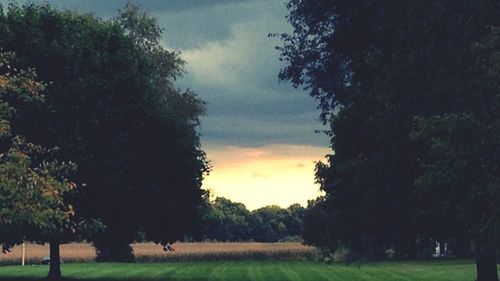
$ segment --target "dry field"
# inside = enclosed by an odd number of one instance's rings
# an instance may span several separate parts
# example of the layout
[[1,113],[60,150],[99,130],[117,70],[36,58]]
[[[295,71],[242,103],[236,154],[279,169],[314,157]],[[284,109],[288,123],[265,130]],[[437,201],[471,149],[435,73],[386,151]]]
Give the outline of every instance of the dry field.
[[[143,262],[178,261],[202,261],[225,260],[309,260],[315,258],[316,252],[314,248],[295,243],[226,243],[205,242],[201,243],[177,243],[173,244],[176,251],[172,252],[166,252],[162,250],[162,246],[151,243],[138,243],[132,245],[137,261]],[[90,244],[84,243],[71,243],[61,245],[61,255],[63,262],[86,262],[95,260],[95,253],[94,249]],[[27,264],[39,264],[42,258],[48,255],[48,244],[44,245],[26,244],[26,254]],[[22,249],[21,245],[13,248],[11,253],[5,254],[0,254],[0,264],[15,264],[21,262]]]

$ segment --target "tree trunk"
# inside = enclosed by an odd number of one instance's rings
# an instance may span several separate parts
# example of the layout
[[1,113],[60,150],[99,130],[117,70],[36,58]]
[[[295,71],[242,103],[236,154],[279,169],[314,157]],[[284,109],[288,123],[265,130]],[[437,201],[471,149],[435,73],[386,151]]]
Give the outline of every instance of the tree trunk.
[[51,281],[57,281],[61,280],[60,258],[59,240],[55,239],[51,239],[50,242],[50,266],[49,270],[48,279]]
[[476,254],[476,261],[477,281],[498,281],[497,265],[496,254],[496,249],[493,247],[479,247]]

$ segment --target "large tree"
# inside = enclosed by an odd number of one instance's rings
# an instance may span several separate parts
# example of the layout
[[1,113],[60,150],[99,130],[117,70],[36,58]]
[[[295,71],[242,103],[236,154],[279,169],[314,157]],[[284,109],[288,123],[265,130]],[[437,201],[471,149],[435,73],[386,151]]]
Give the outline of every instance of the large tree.
[[[429,171],[421,162],[429,150],[425,141],[410,137],[416,115],[425,118],[442,114],[460,114],[496,101],[484,97],[480,87],[492,87],[499,78],[477,70],[477,60],[484,59],[471,51],[476,44],[485,44],[483,39],[490,36],[490,26],[498,26],[500,6],[496,1],[471,0],[451,1],[395,1],[291,0],[288,5],[290,11],[289,20],[294,29],[293,33],[283,35],[282,58],[287,64],[280,74],[281,79],[291,80],[296,87],[303,86],[319,101],[322,120],[330,125],[332,152],[327,163],[317,165],[317,178],[326,195],[319,207],[326,211],[330,220],[329,243],[322,239],[316,242],[335,249],[339,245],[347,246],[356,253],[374,258],[382,257],[386,248],[394,248],[400,256],[415,256],[417,252],[416,238],[465,236],[469,229],[467,223],[429,223],[428,217],[419,212],[431,204],[421,192],[420,177]],[[490,169],[488,173],[492,175],[496,172]],[[456,200],[448,197],[450,204]]]
[[99,217],[107,227],[105,233],[94,238],[99,260],[129,260],[133,258],[130,245],[138,228],[145,231],[148,239],[161,243],[171,242],[181,238],[192,225],[197,213],[196,205],[201,201],[201,181],[207,165],[196,130],[205,105],[190,91],[183,92],[174,87],[173,82],[182,72],[182,63],[177,52],[168,51],[160,45],[161,32],[156,21],[132,6],[126,6],[116,19],[104,20],[88,14],[83,15],[68,11],[59,11],[48,5],[27,4],[23,6],[11,5],[0,13],[0,48],[17,52],[16,63],[22,67],[35,67],[41,80],[50,82],[45,93],[45,104],[35,106],[14,120],[17,129],[29,139],[48,147],[59,146],[58,159],[76,162],[79,168],[75,178],[78,183],[86,186],[83,194],[76,199],[81,216]]
[[492,27],[490,33],[481,40],[470,47],[470,55],[475,62],[469,66],[471,80],[463,84],[470,88],[476,100],[461,112],[453,113],[439,114],[424,118],[417,117],[411,137],[425,143],[426,152],[421,160],[424,172],[416,181],[418,198],[428,207],[417,213],[421,220],[442,225],[446,229],[449,237],[458,229],[465,229],[475,248],[478,276],[477,281],[498,280],[496,255],[500,244],[500,140],[500,27]]

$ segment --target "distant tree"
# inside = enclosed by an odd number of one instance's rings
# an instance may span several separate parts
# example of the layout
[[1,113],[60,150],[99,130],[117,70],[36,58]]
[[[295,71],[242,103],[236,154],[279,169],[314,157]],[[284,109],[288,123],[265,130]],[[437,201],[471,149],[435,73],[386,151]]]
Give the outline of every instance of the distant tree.
[[268,206],[252,211],[247,210],[244,204],[232,201],[223,197],[218,197],[213,201],[209,199],[210,193],[209,191],[205,193],[203,207],[199,210],[202,214],[201,219],[202,231],[202,239],[225,241],[245,241],[276,242],[286,239],[299,239],[302,233],[303,218],[305,209],[298,204],[294,204],[286,209],[276,206]]
[[243,203],[237,203],[223,197],[217,197],[208,207],[203,216],[203,231],[205,239],[224,241],[239,241],[248,239],[248,218],[250,214]]
[[303,230],[303,220],[305,212],[305,208],[300,205],[297,203],[287,207],[283,222],[287,228],[286,235],[292,237],[301,237]]
[[276,242],[288,235],[287,234],[287,227],[285,223],[286,210],[283,209],[278,206],[267,206],[262,208],[252,211],[251,215],[249,219],[251,232],[251,236],[255,238],[256,241],[265,242]]
[[62,163],[47,157],[50,151],[32,143],[27,142],[23,136],[14,134],[15,128],[11,127],[11,121],[16,115],[21,113],[28,104],[43,102],[43,96],[38,93],[44,86],[36,80],[36,75],[32,70],[24,71],[17,71],[9,65],[12,55],[8,53],[0,53],[0,241],[4,254],[13,246],[28,241],[32,241],[40,243],[50,242],[50,254],[51,258],[49,274],[49,280],[59,280],[61,276],[59,252],[59,241],[66,231],[75,231],[76,226],[72,220],[74,213],[73,206],[66,203],[64,199],[77,185],[67,180],[67,176],[73,172],[76,167],[71,163]]
[[23,68],[35,67],[41,80],[48,81],[44,105],[33,105],[13,120],[15,133],[25,135],[27,139],[47,147],[60,147],[56,158],[77,163],[79,167],[74,179],[77,183],[86,186],[85,191],[76,198],[76,204],[82,217],[99,217],[107,227],[105,232],[93,239],[100,260],[132,260],[130,245],[139,229],[144,231],[147,239],[163,244],[183,238],[185,232],[190,231],[198,214],[196,206],[201,203],[201,180],[208,167],[205,155],[200,146],[197,130],[200,115],[204,113],[204,104],[190,91],[183,92],[174,87],[174,80],[182,74],[182,63],[177,52],[166,51],[159,43],[161,32],[156,21],[132,6],[127,5],[116,19],[103,20],[89,14],[83,15],[68,11],[59,11],[47,5],[27,4],[23,6],[12,5],[0,10],[0,48],[17,53],[16,64]]

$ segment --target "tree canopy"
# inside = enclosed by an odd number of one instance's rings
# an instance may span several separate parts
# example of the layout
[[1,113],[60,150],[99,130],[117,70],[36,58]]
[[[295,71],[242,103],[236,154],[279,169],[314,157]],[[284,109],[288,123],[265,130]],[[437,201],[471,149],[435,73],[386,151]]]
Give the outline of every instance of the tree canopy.
[[[43,103],[43,97],[39,92],[44,88],[44,84],[36,81],[36,73],[32,70],[18,70],[9,64],[14,56],[10,53],[0,53],[0,195],[0,243],[5,254],[12,246],[28,241],[40,243],[51,242],[51,248],[59,247],[58,240],[67,232],[76,232],[76,225],[72,218],[75,214],[73,206],[67,203],[64,198],[76,189],[76,184],[67,179],[73,173],[76,167],[73,163],[63,163],[51,158],[52,150],[27,142],[23,136],[14,134],[16,128],[12,126],[11,121],[17,114],[22,114],[29,104]],[[51,261],[49,276],[52,280],[57,280],[60,276],[59,257],[56,263]]]
[[244,241],[275,242],[287,240],[300,240],[303,228],[303,217],[305,208],[296,203],[286,208],[282,208],[278,206],[267,206],[251,211],[247,210],[245,205],[241,203],[235,202],[223,197],[218,197],[211,201],[208,192],[205,197],[205,204],[201,211],[203,215],[200,222],[202,235],[201,239],[223,241]]
[[[415,257],[422,252],[417,242],[432,238],[459,238],[471,241],[467,235],[490,224],[474,214],[480,205],[468,205],[471,194],[483,194],[484,188],[498,189],[495,164],[498,146],[491,136],[498,132],[494,128],[498,118],[493,112],[498,106],[498,77],[494,62],[497,48],[491,26],[499,26],[499,5],[494,1],[395,1],[291,0],[288,4],[290,14],[288,19],[294,29],[292,33],[282,35],[284,44],[280,49],[286,65],[280,74],[281,79],[289,80],[296,86],[305,87],[318,102],[323,122],[329,123],[332,152],[327,163],[317,164],[317,180],[326,194],[325,199],[317,204],[315,213],[328,219],[329,239],[312,238],[312,242],[334,250],[340,245],[350,248],[357,255],[372,258],[382,258],[385,250],[391,248],[401,257]],[[496,277],[480,277],[478,266],[478,280],[496,280]],[[475,243],[479,263],[482,246]],[[481,202],[496,207],[496,200],[486,200]],[[496,214],[490,212],[482,216],[495,220]],[[483,165],[487,166],[483,173],[473,172]],[[464,140],[466,132],[477,136]],[[433,217],[424,213],[429,209],[435,211]],[[472,156],[481,158],[478,162],[470,162]],[[442,181],[447,181],[447,189],[442,189]],[[467,158],[467,166],[458,167]],[[469,225],[467,217],[476,223]],[[482,186],[478,191],[472,186]],[[486,231],[496,237],[496,232]],[[437,194],[441,200],[431,197]]]
[[209,166],[200,145],[197,130],[200,115],[204,113],[204,104],[193,92],[176,89],[172,83],[183,71],[179,54],[165,49],[159,44],[161,32],[155,20],[130,5],[126,6],[115,19],[103,20],[89,14],[80,14],[70,11],[60,11],[47,4],[27,4],[23,6],[10,5],[0,13],[0,48],[17,53],[15,63],[22,68],[35,68],[41,80],[49,82],[45,91],[45,103],[34,105],[12,120],[16,133],[24,135],[29,140],[47,147],[58,146],[57,160],[77,162],[79,168],[74,178],[77,183],[86,186],[84,192],[75,199],[81,217],[98,217],[107,226],[106,231],[93,239],[100,259],[128,260],[132,258],[130,244],[138,228],[145,230],[148,239],[161,243],[171,242],[181,238],[191,227],[198,213],[196,206],[201,203],[201,181]]

